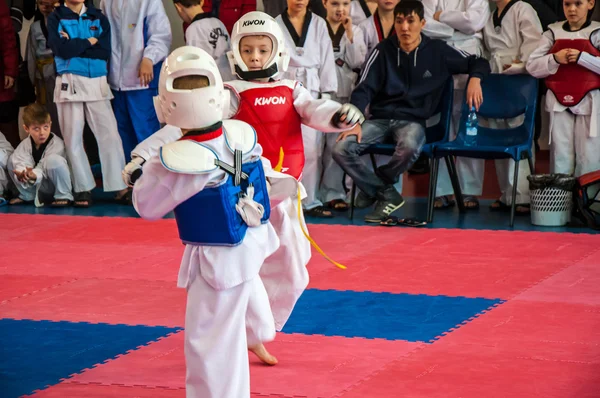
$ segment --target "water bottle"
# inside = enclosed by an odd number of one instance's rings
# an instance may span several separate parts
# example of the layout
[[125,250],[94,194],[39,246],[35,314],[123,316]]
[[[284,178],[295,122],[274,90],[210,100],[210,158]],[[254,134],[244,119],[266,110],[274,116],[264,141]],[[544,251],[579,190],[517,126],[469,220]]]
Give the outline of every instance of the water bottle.
[[478,125],[478,121],[476,112],[474,107],[472,107],[469,113],[466,123],[466,128],[465,145],[470,146],[475,145],[477,141]]

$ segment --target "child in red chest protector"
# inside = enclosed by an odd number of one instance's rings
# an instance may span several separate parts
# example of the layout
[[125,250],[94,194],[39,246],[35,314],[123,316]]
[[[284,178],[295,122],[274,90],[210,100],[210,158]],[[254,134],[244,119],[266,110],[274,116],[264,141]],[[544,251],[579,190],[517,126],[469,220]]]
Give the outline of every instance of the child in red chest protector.
[[[232,92],[231,97],[230,117],[247,122],[255,128],[259,142],[263,149],[263,157],[269,160],[274,169],[301,181],[304,162],[304,153],[301,124],[311,127],[318,131],[335,133],[350,129],[364,120],[362,113],[350,104],[343,105],[327,99],[314,99],[308,90],[295,80],[275,80],[278,74],[286,71],[289,60],[285,47],[284,35],[276,21],[266,13],[253,12],[245,15],[235,24],[231,36],[232,50],[228,55],[233,71],[241,80],[226,83]],[[310,245],[302,230],[305,226],[303,214],[297,210],[300,197],[288,198],[272,208],[270,220],[280,239],[280,248],[262,265],[261,276],[270,300],[277,330],[281,330],[288,319],[296,302],[308,284],[308,273],[306,267],[311,255]],[[275,184],[270,191],[273,197]]]

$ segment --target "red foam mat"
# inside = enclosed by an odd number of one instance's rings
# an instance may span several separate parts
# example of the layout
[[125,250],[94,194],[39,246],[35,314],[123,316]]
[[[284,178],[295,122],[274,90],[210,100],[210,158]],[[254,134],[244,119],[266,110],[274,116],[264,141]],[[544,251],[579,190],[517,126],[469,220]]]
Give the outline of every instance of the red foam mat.
[[[509,298],[536,283],[595,252],[598,248],[598,237],[593,235],[582,235],[550,233],[430,229],[411,234],[413,230],[397,228],[393,229],[360,227],[379,239],[379,246],[374,250],[361,243],[360,250],[354,250],[355,256],[346,262],[348,269],[342,273],[332,269],[312,277],[310,287],[323,289],[384,291],[398,293],[402,292],[420,294],[499,298]],[[361,240],[356,234],[349,234],[349,239]]]
[[2,306],[2,316],[6,318],[61,321],[86,322],[97,323],[158,325],[167,326],[183,326],[184,320],[186,298],[184,289],[178,289],[174,282],[169,282],[134,280],[119,280],[79,279],[74,282],[62,285],[8,302]]
[[[268,345],[270,351],[279,358],[279,365],[272,367],[262,366],[255,357],[251,355],[251,389],[254,394],[313,397],[330,397],[366,377],[379,368],[417,348],[422,344],[399,341],[348,339],[336,337],[293,335],[278,334],[276,340]],[[183,350],[183,333],[178,333],[127,354],[68,379],[64,382],[136,385],[142,385],[150,387],[179,388],[185,386],[185,366]]]
[[600,252],[596,252],[584,260],[577,264],[565,269],[517,296],[516,299],[521,300],[583,304],[600,306]]
[[111,397],[128,398],[134,397],[137,398],[185,398],[185,389],[180,389],[173,390],[165,389],[150,388],[142,386],[127,386],[111,385],[83,384],[64,382],[40,391],[33,395],[37,398],[105,398]]
[[[4,304],[8,301],[16,299],[25,295],[38,293],[38,292],[54,288],[62,284],[73,280],[73,278],[59,277],[37,276],[5,275],[0,275],[0,304]],[[0,306],[0,316],[4,315]]]

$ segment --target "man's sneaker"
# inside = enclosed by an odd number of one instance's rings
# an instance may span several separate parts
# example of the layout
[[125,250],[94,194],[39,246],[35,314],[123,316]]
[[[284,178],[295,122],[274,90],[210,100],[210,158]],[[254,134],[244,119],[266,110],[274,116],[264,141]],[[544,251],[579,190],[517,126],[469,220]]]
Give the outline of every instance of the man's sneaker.
[[379,223],[384,220],[390,215],[404,205],[405,202],[403,198],[392,185],[384,191],[378,194],[378,199],[374,211],[365,216],[365,222],[374,223]]
[[361,209],[366,208],[372,205],[376,202],[376,198],[372,197],[369,196],[362,191],[359,191],[359,192],[356,197],[354,205],[356,209],[357,208]]

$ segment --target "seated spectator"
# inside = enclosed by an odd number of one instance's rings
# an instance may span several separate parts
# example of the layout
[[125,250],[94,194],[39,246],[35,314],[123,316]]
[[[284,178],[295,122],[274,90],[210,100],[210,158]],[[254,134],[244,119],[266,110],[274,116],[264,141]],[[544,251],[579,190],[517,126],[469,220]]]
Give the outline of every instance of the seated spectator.
[[71,178],[66,156],[64,143],[59,137],[54,135],[51,131],[52,122],[49,114],[44,107],[38,104],[33,104],[26,107],[23,113],[24,129],[30,136],[23,140],[11,155],[8,162],[9,173],[19,192],[18,196],[10,201],[11,205],[34,202],[38,207],[49,201],[53,207],[62,207],[69,206],[73,200]]
[[[364,122],[362,126],[341,134],[333,152],[334,158],[364,193],[377,201],[374,211],[365,217],[366,222],[379,223],[404,204],[404,200],[393,186],[402,174],[416,161],[425,142],[425,123],[434,113],[441,99],[446,80],[455,74],[469,74],[470,78],[467,88],[467,103],[478,109],[483,100],[480,82],[490,71],[489,63],[485,59],[459,51],[441,40],[431,39],[421,32],[425,24],[423,3],[413,0],[402,0],[394,10],[396,35],[380,42],[368,59],[359,84],[352,94],[350,102],[363,112],[370,105],[371,119]],[[387,164],[380,166],[373,173],[359,155],[370,145],[383,142],[392,138],[396,143],[396,151]]]
[[0,131],[0,206],[6,205],[5,193],[6,192],[9,179],[7,169],[8,160],[14,149],[13,148],[4,135]]

